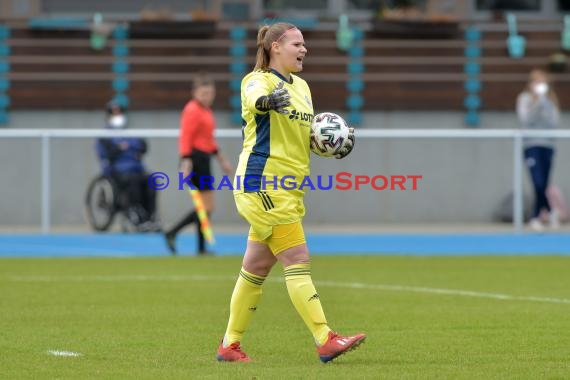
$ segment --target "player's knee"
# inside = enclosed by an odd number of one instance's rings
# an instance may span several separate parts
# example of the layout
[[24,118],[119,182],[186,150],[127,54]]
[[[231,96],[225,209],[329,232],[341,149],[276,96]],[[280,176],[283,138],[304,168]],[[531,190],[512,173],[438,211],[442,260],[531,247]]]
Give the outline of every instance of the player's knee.
[[284,267],[297,264],[306,264],[310,263],[310,259],[308,249],[306,244],[302,244],[294,247],[288,248],[283,251],[276,254],[276,258],[281,262]]

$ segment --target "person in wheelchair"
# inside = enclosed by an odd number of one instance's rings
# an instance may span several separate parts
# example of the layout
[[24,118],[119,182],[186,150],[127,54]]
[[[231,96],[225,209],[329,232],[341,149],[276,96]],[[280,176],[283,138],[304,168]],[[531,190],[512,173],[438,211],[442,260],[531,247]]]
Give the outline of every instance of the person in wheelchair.
[[[112,138],[101,138],[96,140],[96,149],[102,168],[103,176],[110,178],[117,188],[118,192],[118,200],[117,205],[118,211],[123,212],[129,222],[134,226],[137,231],[159,231],[160,227],[156,216],[156,191],[147,184],[148,175],[142,160],[148,149],[145,139],[133,137],[114,137]],[[123,129],[127,127],[126,109],[119,104],[112,101],[106,105],[106,128],[113,129]]]

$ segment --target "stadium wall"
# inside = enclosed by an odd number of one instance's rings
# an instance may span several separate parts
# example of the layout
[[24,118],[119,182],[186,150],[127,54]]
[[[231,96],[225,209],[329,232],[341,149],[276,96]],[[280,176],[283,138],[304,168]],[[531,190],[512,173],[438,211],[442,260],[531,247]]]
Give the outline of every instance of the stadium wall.
[[[316,181],[316,175],[335,175],[339,172],[368,175],[422,175],[415,191],[411,190],[411,180],[406,183],[407,190],[377,191],[366,185],[360,190],[309,191],[305,202],[309,211],[305,222],[313,224],[369,223],[373,224],[396,223],[490,223],[498,205],[512,190],[513,159],[511,141],[487,139],[357,139],[356,151],[346,160],[313,158],[311,177]],[[39,139],[19,139],[0,139],[0,172],[3,176],[1,226],[38,227],[40,222],[40,177],[41,147]],[[93,139],[53,139],[51,146],[51,220],[53,226],[73,226],[87,228],[83,212],[83,201],[88,182],[100,172],[93,146]],[[146,162],[151,171],[163,171],[171,177],[171,186],[158,194],[162,219],[168,224],[179,218],[186,210],[190,202],[186,193],[176,189],[177,167],[177,144],[175,138],[149,139],[150,150]],[[462,112],[378,112],[365,114],[363,128],[462,128],[463,116]],[[101,128],[103,116],[101,112],[33,112],[13,111],[11,128]],[[129,113],[132,128],[155,128],[174,129],[178,127],[178,112],[136,112]],[[216,193],[218,204],[213,219],[214,223],[225,224],[243,223],[235,210],[231,191],[225,189]],[[570,141],[559,141],[556,155],[553,181],[560,186],[565,194],[570,194],[570,180],[561,164],[570,160]],[[517,128],[514,113],[482,113],[482,128]],[[222,139],[221,149],[236,163],[242,142],[237,139]],[[218,117],[218,128],[237,128],[230,122],[231,114],[219,112]],[[529,181],[525,171],[525,195],[530,196]],[[563,127],[570,122],[570,114],[565,113],[562,122]],[[214,163],[214,172],[217,177],[222,173]]]

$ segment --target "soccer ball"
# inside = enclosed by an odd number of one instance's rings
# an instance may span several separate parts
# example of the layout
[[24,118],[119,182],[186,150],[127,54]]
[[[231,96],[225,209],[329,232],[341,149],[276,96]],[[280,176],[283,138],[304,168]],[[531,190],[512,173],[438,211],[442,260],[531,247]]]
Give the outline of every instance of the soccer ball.
[[329,112],[325,112],[315,115],[311,126],[310,143],[310,148],[312,152],[322,157],[334,157],[343,145],[344,141],[348,138],[349,132],[349,128],[343,118],[334,113]]

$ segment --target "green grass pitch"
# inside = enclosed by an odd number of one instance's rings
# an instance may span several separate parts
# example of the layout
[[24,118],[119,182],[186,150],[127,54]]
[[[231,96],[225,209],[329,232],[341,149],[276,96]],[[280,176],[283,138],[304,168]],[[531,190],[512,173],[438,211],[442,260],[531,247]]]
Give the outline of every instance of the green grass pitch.
[[[326,365],[319,361],[309,333],[288,298],[280,267],[276,266],[265,285],[262,301],[241,346],[255,361],[251,363],[217,363],[215,351],[225,329],[232,289],[242,259],[237,257],[42,259],[0,259],[0,379],[404,379],[570,379],[570,257],[412,257],[361,256],[313,257],[313,277],[331,327],[345,334],[365,331],[369,337],[364,345]],[[81,356],[54,356],[49,350],[73,352]]]

